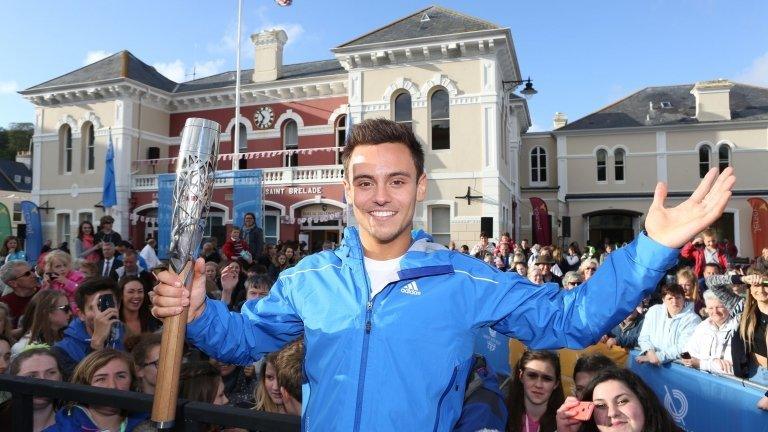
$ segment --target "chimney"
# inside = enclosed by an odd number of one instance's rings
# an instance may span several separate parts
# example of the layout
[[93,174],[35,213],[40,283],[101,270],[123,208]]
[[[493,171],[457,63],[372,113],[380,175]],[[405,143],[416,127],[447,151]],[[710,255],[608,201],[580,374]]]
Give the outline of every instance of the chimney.
[[567,125],[568,121],[566,113],[556,112],[553,121],[553,129],[557,129]]
[[266,82],[273,81],[279,78],[281,74],[283,48],[287,40],[287,35],[285,31],[281,29],[265,30],[250,36],[255,49],[255,65],[252,77],[253,82]]
[[690,93],[694,95],[696,104],[696,119],[701,122],[712,121],[731,120],[730,101],[730,91],[734,84],[724,78],[711,81],[705,81],[696,83]]

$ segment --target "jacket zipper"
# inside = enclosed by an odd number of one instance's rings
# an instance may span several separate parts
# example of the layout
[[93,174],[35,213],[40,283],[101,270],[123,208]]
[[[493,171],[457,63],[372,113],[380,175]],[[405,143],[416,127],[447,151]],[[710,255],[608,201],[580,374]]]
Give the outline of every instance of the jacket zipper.
[[455,366],[449,384],[445,389],[439,399],[436,416],[435,425],[433,429],[434,432],[438,431],[442,405],[444,400],[453,387],[458,373],[458,366]]
[[365,269],[364,262],[361,265],[363,272],[363,276],[368,295],[368,300],[366,304],[366,309],[364,333],[361,361],[358,379],[358,387],[354,425],[354,430],[359,431],[362,409],[362,399],[364,390],[365,378],[365,373],[367,365],[367,359],[368,355],[370,334],[372,326],[371,321],[372,314],[373,300],[370,287]]

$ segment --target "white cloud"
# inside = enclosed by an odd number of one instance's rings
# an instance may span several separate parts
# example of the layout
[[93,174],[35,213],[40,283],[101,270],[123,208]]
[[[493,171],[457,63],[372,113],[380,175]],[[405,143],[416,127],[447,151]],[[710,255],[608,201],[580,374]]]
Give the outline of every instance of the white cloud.
[[761,86],[768,86],[768,51],[766,53],[754,60],[753,63],[735,78],[736,81]]
[[261,26],[256,32],[259,32],[267,30],[281,29],[285,31],[288,37],[286,45],[287,46],[297,42],[302,36],[305,32],[304,28],[301,24],[295,23],[273,23],[263,22]]
[[[267,17],[268,7],[262,6],[256,9],[255,13],[258,20],[258,24],[252,27],[247,26],[245,17],[242,24],[241,56],[244,58],[252,59],[254,54],[252,45],[250,41],[250,35],[256,33],[267,30],[278,29],[282,29],[286,32],[288,39],[286,46],[290,46],[303,38],[306,32],[303,26],[298,23],[276,23]],[[206,45],[209,52],[219,54],[226,53],[228,55],[236,50],[237,36],[237,31],[236,22],[232,22],[227,28],[224,33],[218,41]]]
[[83,62],[83,65],[88,65],[96,62],[112,55],[113,54],[103,50],[95,50],[87,52],[86,56]]
[[157,62],[152,65],[159,72],[168,78],[176,82],[181,82],[191,80],[194,71],[194,78],[201,78],[219,73],[224,63],[224,59],[219,59],[202,62],[195,62],[191,67],[186,65],[182,60],[178,59],[171,62]]
[[13,81],[0,81],[0,94],[11,94],[16,92],[18,88],[18,86],[17,82]]

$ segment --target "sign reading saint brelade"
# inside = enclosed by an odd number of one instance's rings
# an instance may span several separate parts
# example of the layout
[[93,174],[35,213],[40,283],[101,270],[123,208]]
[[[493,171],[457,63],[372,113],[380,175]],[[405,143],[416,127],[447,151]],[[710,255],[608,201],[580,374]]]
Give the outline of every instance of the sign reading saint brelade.
[[265,188],[264,190],[266,195],[285,195],[318,194],[323,194],[323,187],[319,186],[314,186],[312,187],[279,187]]

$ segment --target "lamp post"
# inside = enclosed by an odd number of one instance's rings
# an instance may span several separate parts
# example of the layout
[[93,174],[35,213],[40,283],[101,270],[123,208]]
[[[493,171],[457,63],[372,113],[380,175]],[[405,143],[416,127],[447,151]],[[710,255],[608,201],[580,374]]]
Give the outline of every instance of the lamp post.
[[[530,77],[525,80],[519,80],[501,81],[505,86],[505,90],[512,90],[519,85],[525,83],[525,88],[519,93],[524,97],[529,100],[536,94],[539,93],[534,88]],[[509,87],[506,86],[509,85]]]

